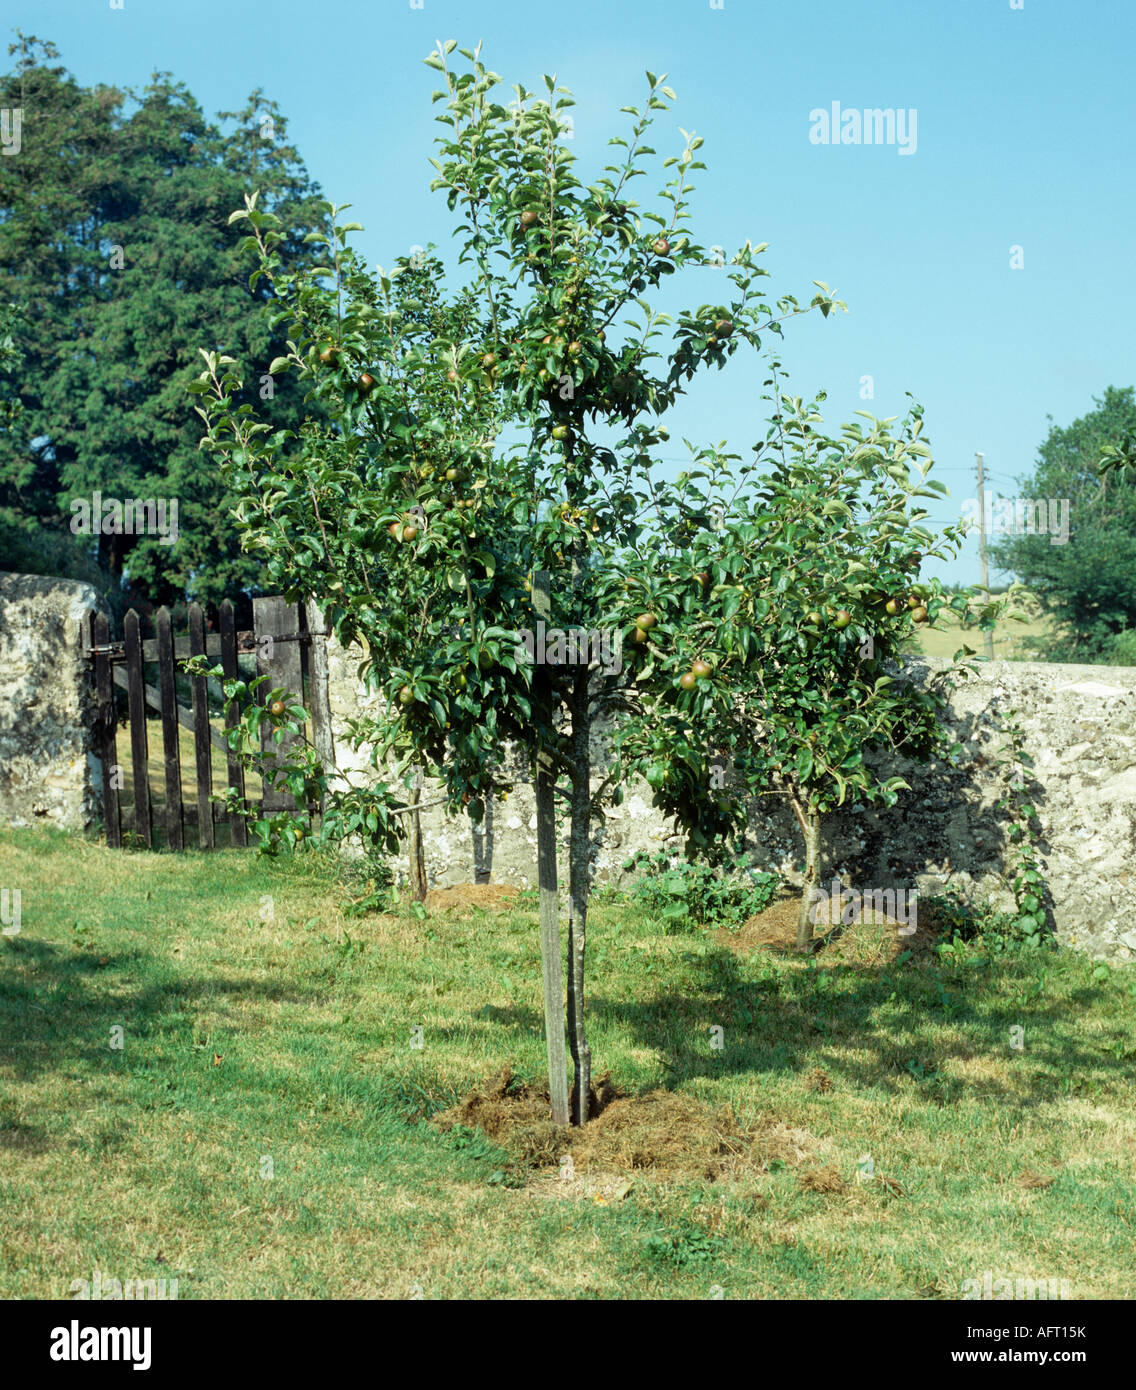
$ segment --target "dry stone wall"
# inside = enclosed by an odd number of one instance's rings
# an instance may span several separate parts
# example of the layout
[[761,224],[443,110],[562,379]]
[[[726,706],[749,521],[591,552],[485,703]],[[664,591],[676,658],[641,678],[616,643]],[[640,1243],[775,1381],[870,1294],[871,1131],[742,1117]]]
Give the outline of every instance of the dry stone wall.
[[[1041,852],[1049,882],[1045,908],[1060,939],[1095,955],[1123,960],[1136,957],[1136,919],[1128,911],[1136,881],[1136,669],[997,662],[980,664],[977,675],[955,689],[948,716],[960,763],[919,766],[898,759],[887,768],[912,784],[892,809],[851,804],[832,816],[824,831],[825,867],[847,887],[915,890],[925,897],[954,886],[968,899],[987,896],[1000,906],[1012,905],[1006,870],[1007,823],[995,806],[1005,789],[997,759],[1009,740],[1004,725],[1013,710],[1035,768],[1029,795],[1041,818]],[[535,812],[531,785],[520,783],[507,799],[490,805],[482,828],[435,808],[422,813],[427,871],[432,886],[490,879],[526,887],[535,883]],[[682,838],[654,806],[645,782],[629,787],[622,807],[609,807],[591,848],[595,881],[625,883],[624,862],[638,851],[682,853]],[[795,819],[783,797],[771,797],[752,807],[747,846],[753,864],[799,883],[803,851]],[[346,720],[359,710],[378,708],[381,697],[362,688],[356,676],[358,656],[330,643],[331,706],[339,767],[365,774],[365,760],[346,749]],[[915,678],[925,679],[950,663],[933,661],[912,663]],[[602,737],[596,746],[597,767],[605,756]]]
[[0,572],[0,824],[20,826],[41,823],[82,830],[93,827],[100,810],[100,769],[94,750],[94,719],[87,664],[83,654],[79,621],[88,609],[97,607],[97,595],[89,585],[51,578]]

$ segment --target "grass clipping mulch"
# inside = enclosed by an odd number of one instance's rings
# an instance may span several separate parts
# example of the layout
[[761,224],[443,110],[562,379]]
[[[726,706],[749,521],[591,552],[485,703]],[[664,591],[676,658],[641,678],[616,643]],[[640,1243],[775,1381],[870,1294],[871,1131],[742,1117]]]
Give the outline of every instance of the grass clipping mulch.
[[[834,927],[822,922],[815,925],[812,950],[827,962],[870,966],[890,963],[903,954],[923,955],[934,950],[944,932],[933,905],[920,903],[914,932],[901,931],[906,925],[885,913],[869,909],[851,923]],[[737,953],[763,949],[785,956],[796,956],[796,934],[801,898],[797,895],[782,899],[736,928],[720,928],[713,935],[717,943]]]
[[507,1065],[490,1081],[468,1093],[461,1104],[434,1117],[434,1123],[445,1132],[459,1125],[478,1129],[522,1164],[535,1167],[556,1165],[569,1154],[576,1169],[636,1172],[647,1170],[663,1175],[697,1175],[712,1181],[745,1171],[764,1171],[772,1161],[795,1164],[810,1156],[817,1142],[809,1133],[769,1120],[747,1131],[727,1107],[714,1107],[692,1096],[659,1088],[635,1097],[621,1094],[605,1073],[592,1088],[591,1118],[584,1127],[561,1127],[551,1121],[549,1091],[514,1077]]
[[513,885],[495,883],[477,884],[463,883],[452,887],[429,890],[426,897],[426,907],[431,912],[442,912],[473,907],[488,910],[506,911],[515,905],[520,891]]

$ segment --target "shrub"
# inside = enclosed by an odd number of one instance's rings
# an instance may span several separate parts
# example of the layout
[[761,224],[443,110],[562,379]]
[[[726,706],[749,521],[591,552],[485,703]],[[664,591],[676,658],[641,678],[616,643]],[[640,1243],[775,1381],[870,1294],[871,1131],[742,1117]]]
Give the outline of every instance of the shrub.
[[776,897],[780,887],[778,875],[751,869],[744,857],[734,874],[725,874],[704,864],[679,861],[673,865],[667,855],[660,853],[654,856],[642,851],[624,864],[624,870],[644,869],[648,874],[635,885],[633,898],[676,929],[687,929],[700,925],[738,927],[750,917],[764,910]]

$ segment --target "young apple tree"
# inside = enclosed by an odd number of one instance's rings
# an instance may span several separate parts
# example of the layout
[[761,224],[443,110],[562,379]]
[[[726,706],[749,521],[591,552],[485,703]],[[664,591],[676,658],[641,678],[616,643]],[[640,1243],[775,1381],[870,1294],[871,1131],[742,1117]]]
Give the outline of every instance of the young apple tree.
[[[742,530],[744,491],[722,451],[696,451],[693,468],[673,483],[662,480],[655,450],[669,436],[660,422],[693,377],[807,310],[789,296],[772,305],[760,292],[759,250],[746,243],[725,267],[694,239],[689,202],[700,139],[687,136],[650,208],[631,196],[653,154],[646,133],[674,95],[651,73],[645,108],[627,108],[631,131],[611,142],[623,153],[588,184],[580,181],[564,130],[572,96],[548,77],[540,99],[518,86],[508,107],[496,95],[501,81],[468,49],[458,74],[448,64],[457,44],[448,40],[426,62],[443,76],[436,180],[454,214],[464,289],[446,298],[439,266],[420,289],[423,311],[403,291],[409,266],[373,281],[345,244],[351,224],[328,228],[329,265],[293,276],[282,273],[277,223],[250,204],[241,212],[289,324],[289,354],[272,365],[309,390],[314,414],[296,438],[276,433],[234,402],[238,373],[212,360],[200,383],[210,448],[242,481],[245,543],[262,551],[275,586],[322,597],[337,635],[364,644],[364,670],[388,698],[380,715],[356,723],[379,768],[397,747],[442,784],[449,808],[481,821],[487,798],[508,792],[512,775],[501,754],[510,745],[527,759],[535,789],[548,1043],[554,1119],[567,1121],[557,900],[557,797],[568,806],[568,1032],[575,1072],[571,1119],[585,1122],[592,1094],[584,992],[590,853],[605,799],[644,760],[632,745],[593,787],[593,728],[603,713],[621,709],[634,730],[661,734],[668,767],[687,757],[691,774],[680,799],[693,837],[707,842],[741,822],[741,801],[694,771],[722,725],[737,721],[734,702],[712,673],[727,658],[760,660],[754,634],[720,645],[738,606],[723,563],[708,554],[706,518],[717,511]],[[710,277],[720,297],[668,319],[648,296],[675,274]],[[839,304],[823,285],[809,304],[826,315]],[[676,640],[664,653],[659,636],[674,629]]]
[[765,660],[745,663],[733,685],[748,732],[734,753],[734,772],[750,796],[779,792],[787,795],[801,828],[805,852],[804,890],[797,932],[797,949],[807,949],[812,933],[811,909],[820,872],[822,816],[849,800],[893,805],[905,780],[881,772],[876,755],[897,754],[920,762],[947,751],[948,739],[942,719],[949,673],[919,685],[902,670],[901,653],[919,629],[932,624],[946,608],[964,614],[969,595],[946,595],[937,579],[920,580],[922,562],[956,554],[966,527],[949,525],[936,535],[921,501],[945,493],[944,485],[927,477],[933,464],[922,433],[923,411],[914,403],[897,428],[893,420],[846,423],[839,436],[826,435],[817,406],[783,395],[767,441],[773,465],[753,496],[753,515],[743,534],[756,542],[756,566],[739,577],[738,613],[756,618]]

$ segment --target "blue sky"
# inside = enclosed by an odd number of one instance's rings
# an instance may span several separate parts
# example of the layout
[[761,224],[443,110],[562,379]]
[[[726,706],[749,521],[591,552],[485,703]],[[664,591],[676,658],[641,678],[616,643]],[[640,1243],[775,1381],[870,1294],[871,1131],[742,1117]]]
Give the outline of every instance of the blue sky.
[[[694,207],[696,234],[706,245],[766,241],[770,291],[809,297],[814,279],[826,281],[849,304],[849,315],[790,324],[782,354],[794,390],[807,397],[824,388],[831,425],[864,408],[882,416],[902,413],[909,390],[926,406],[925,428],[952,499],[931,514],[939,522],[954,518],[972,492],[976,449],[1002,496],[1015,496],[1053,416],[1061,425],[1086,412],[1108,384],[1134,384],[1132,244],[1136,209],[1136,125],[1132,111],[1136,2],[1127,0],[896,0],[724,1],[718,10],[707,0],[576,0],[572,5],[521,0],[368,0],[193,0],[122,0],[6,0],[7,26],[52,39],[80,81],[142,86],[153,69],[169,70],[186,83],[210,114],[235,107],[257,85],[280,102],[290,121],[289,134],[329,198],[348,203],[367,230],[357,243],[370,261],[388,265],[412,246],[447,242],[449,221],[442,196],[429,193],[434,76],[420,61],[440,38],[484,44],[484,58],[506,80],[534,88],[550,72],[576,94],[574,147],[585,179],[605,163],[607,138],[622,127],[618,107],[641,101],[645,69],[666,74],[679,99],[655,132],[660,157],[681,126],[706,140]],[[702,443],[727,439],[740,453],[762,434],[760,360],[740,356],[698,386],[671,429]],[[810,112],[842,106],[916,111],[917,147],[810,143]],[[943,578],[977,579],[977,545],[974,538]],[[692,272],[691,302],[717,299],[713,269]],[[873,377],[874,400],[861,400],[861,378]],[[1022,269],[1010,268],[1013,246],[1021,247]]]

